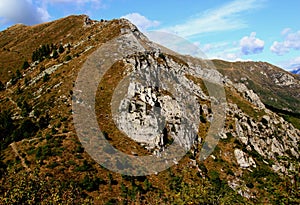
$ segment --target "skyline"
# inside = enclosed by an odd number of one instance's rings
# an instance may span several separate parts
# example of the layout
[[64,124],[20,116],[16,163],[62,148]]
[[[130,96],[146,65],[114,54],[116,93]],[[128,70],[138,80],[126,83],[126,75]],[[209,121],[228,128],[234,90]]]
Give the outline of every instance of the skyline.
[[251,60],[256,61],[265,61],[276,65],[288,70],[300,66],[300,22],[296,20],[300,2],[291,0],[286,1],[256,0],[224,0],[194,1],[188,0],[184,1],[172,1],[168,0],[162,1],[108,0],[3,0],[0,3],[0,30],[3,30],[12,25],[19,23],[30,25],[51,21],[73,14],[88,14],[90,18],[98,20],[103,19],[110,19],[123,17],[128,19],[138,27],[142,32],[155,31],[162,31],[171,33],[188,40],[196,45],[210,58],[216,58],[231,61]]

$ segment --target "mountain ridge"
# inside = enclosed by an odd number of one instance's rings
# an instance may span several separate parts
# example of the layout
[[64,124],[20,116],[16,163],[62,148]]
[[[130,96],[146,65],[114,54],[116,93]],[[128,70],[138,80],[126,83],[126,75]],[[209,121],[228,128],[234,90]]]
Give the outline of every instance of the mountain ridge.
[[[2,48],[0,61],[1,79],[6,86],[1,92],[1,163],[1,183],[5,189],[0,191],[1,200],[7,203],[27,203],[34,197],[44,203],[52,201],[58,202],[106,204],[127,203],[155,204],[194,203],[254,204],[259,203],[299,203],[299,193],[295,187],[299,179],[299,144],[300,130],[296,128],[299,118],[289,106],[298,106],[286,102],[285,97],[295,98],[299,84],[298,80],[284,71],[266,63],[231,63],[223,61],[213,61],[218,71],[209,68],[209,62],[173,53],[169,53],[158,45],[151,42],[132,24],[128,20],[94,21],[84,15],[67,17],[57,21],[26,28],[26,32],[22,30],[23,26],[13,27],[0,34],[0,43]],[[147,176],[134,177],[115,173],[98,164],[89,154],[87,147],[80,143],[74,125],[73,113],[74,103],[83,104],[87,102],[76,98],[79,91],[73,89],[76,84],[77,74],[96,50],[112,47],[111,39],[123,39],[114,44],[118,46],[127,45],[136,52],[122,58],[109,67],[98,87],[95,107],[98,123],[110,144],[127,154],[140,156],[159,153],[173,142],[183,145],[193,144],[191,150],[180,160],[175,160],[174,165],[165,171]],[[172,101],[176,94],[185,96],[181,88],[171,92],[167,89],[156,88],[153,84],[140,86],[137,82],[132,88],[127,90],[129,98],[124,101],[130,100],[131,109],[126,112],[127,120],[118,119],[117,123],[130,133],[133,131],[127,123],[128,118],[140,122],[150,117],[152,108],[159,104],[166,115],[167,123],[165,129],[151,145],[124,135],[114,121],[111,106],[114,91],[126,76],[138,71],[147,78],[147,73],[155,73],[157,69],[165,72],[166,77],[173,73],[184,88],[192,89],[188,92],[196,101],[193,117],[199,118],[199,125],[196,138],[181,139],[176,135],[183,119],[188,119],[187,115],[181,113],[176,101]],[[210,157],[203,161],[199,160],[200,151],[215,115],[206,82],[206,78],[224,86],[227,100],[225,126],[218,133],[221,138]],[[270,96],[278,100],[283,99],[281,103],[269,103],[274,109],[265,108]],[[294,93],[285,96],[275,95],[279,91],[290,90]],[[127,162],[119,161],[117,165],[125,170],[129,168]],[[274,89],[259,90],[259,85],[267,87],[272,81]],[[12,190],[14,185],[28,193],[27,195]],[[38,61],[32,61],[33,53],[37,54]],[[112,50],[104,50],[108,56],[112,56]],[[136,42],[141,45],[137,49],[132,42]],[[141,123],[137,123],[138,130],[142,130]],[[25,40],[34,32],[33,39]],[[192,133],[192,129],[186,129],[187,133]],[[267,93],[267,99],[260,98]],[[34,186],[40,180],[42,185]],[[286,108],[287,113],[280,113]],[[260,71],[254,72],[251,67]]]

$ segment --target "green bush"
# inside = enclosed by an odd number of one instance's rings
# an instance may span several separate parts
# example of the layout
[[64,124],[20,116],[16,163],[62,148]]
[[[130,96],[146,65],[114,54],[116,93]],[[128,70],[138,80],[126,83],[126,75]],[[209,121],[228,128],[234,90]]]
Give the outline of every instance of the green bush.
[[65,61],[69,61],[73,58],[69,55],[68,55],[65,57]]

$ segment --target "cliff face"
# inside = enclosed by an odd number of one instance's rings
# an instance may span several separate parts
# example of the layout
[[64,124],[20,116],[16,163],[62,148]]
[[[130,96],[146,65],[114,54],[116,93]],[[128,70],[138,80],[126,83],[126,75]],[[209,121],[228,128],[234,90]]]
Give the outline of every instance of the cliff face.
[[[58,202],[71,201],[75,203],[89,202],[103,204],[107,202],[116,203],[123,201],[129,203],[138,202],[144,204],[169,203],[227,203],[231,204],[250,203],[297,203],[299,198],[297,188],[299,181],[299,96],[299,80],[281,69],[266,63],[248,62],[231,63],[220,61],[211,62],[180,55],[151,42],[132,24],[126,20],[94,21],[85,16],[72,16],[57,21],[32,27],[14,26],[0,33],[1,54],[0,61],[1,82],[4,86],[1,92],[1,165],[1,183],[4,188],[1,192],[1,201],[24,203],[34,197],[47,203],[54,200]],[[150,176],[128,177],[123,173],[130,173],[140,162],[132,163],[128,160],[138,156],[150,156],[163,159],[157,172],[151,168],[140,169],[139,173],[149,169]],[[100,139],[96,131],[99,127],[109,144],[132,157],[112,159],[117,150],[105,146],[99,157],[91,154]],[[15,184],[29,194],[13,192]],[[105,169],[111,166],[121,171],[117,173]],[[24,184],[34,184],[38,181],[44,182],[38,186],[24,186]],[[179,156],[182,150],[188,154]],[[170,154],[167,150],[173,150],[174,155]],[[104,160],[100,167],[97,162]],[[60,188],[53,190],[54,185]]]

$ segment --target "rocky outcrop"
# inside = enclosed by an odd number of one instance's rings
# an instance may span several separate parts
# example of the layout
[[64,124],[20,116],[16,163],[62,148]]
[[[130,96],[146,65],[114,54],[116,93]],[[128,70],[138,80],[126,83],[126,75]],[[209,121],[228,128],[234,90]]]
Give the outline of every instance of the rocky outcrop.
[[243,151],[239,149],[235,149],[234,152],[235,158],[236,156],[237,163],[238,163],[240,167],[244,168],[248,168],[252,166],[255,168],[256,166],[256,164],[252,157],[248,157]]
[[255,198],[255,197],[251,192],[249,188],[245,185],[245,182],[237,178],[234,179],[230,181],[228,181],[228,183],[229,187],[236,191],[237,191],[237,193],[241,195],[241,196],[249,199],[251,198]]
[[[290,123],[288,123],[282,118],[271,112],[266,109],[266,115],[262,116],[260,121],[256,122],[255,120],[248,116],[243,112],[234,104],[229,104],[229,108],[228,110],[235,122],[235,133],[233,130],[229,130],[226,132],[231,132],[243,145],[250,152],[256,152],[264,158],[272,160],[274,164],[272,167],[274,171],[280,171],[287,174],[287,170],[292,168],[287,160],[282,159],[289,158],[294,158],[299,159],[298,143],[300,139],[300,131],[292,126]],[[236,149],[234,152],[236,158],[239,165],[243,168],[251,166],[249,160],[245,157],[245,153],[240,150]]]
[[292,75],[284,73],[273,74],[274,83],[279,86],[289,86],[295,84],[295,79]]
[[244,97],[246,99],[254,105],[258,107],[260,109],[264,109],[265,107],[265,106],[261,101],[259,97],[256,93],[253,92],[253,90],[249,90],[245,84],[241,83],[236,83],[238,84],[233,84],[233,85],[238,91],[238,92],[242,93],[242,94]]
[[203,92],[200,87],[195,84],[184,75],[187,73],[187,67],[183,67],[175,62],[170,58],[166,56],[162,57],[155,53],[145,53],[137,57],[129,58],[125,60],[127,66],[132,67],[133,72],[129,74],[130,82],[124,98],[121,102],[116,116],[116,120],[118,127],[134,140],[143,144],[150,150],[155,149],[159,150],[163,149],[166,145],[174,140],[188,151],[198,138],[198,128],[200,121],[200,105],[197,99],[207,99],[207,97]]

